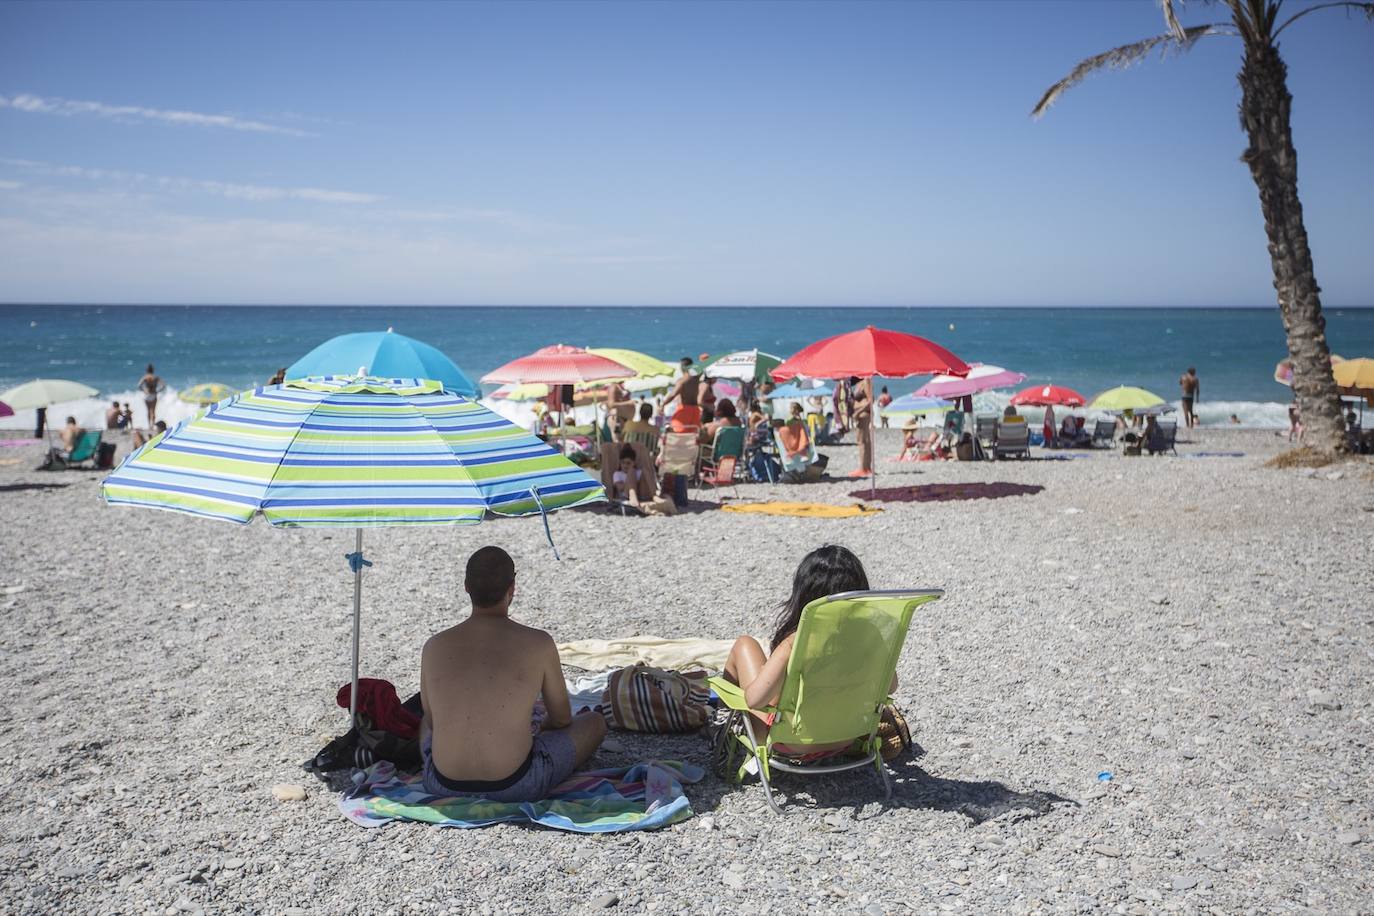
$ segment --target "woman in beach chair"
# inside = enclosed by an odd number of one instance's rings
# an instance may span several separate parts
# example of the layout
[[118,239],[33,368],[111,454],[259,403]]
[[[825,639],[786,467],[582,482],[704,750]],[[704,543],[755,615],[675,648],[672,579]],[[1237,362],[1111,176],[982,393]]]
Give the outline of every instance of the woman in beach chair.
[[[862,562],[848,549],[828,544],[805,556],[794,575],[791,595],[780,609],[768,654],[753,636],[741,636],[731,648],[722,677],[709,679],[713,689],[732,713],[715,735],[717,769],[736,782],[751,768],[760,776],[769,806],[778,811],[770,786],[771,770],[800,774],[831,773],[874,766],[889,797],[890,785],[883,765],[880,726],[887,717],[900,732],[899,717],[884,708],[897,684],[895,669],[911,616],[917,606],[940,597],[939,591],[871,592]],[[737,752],[748,754],[741,764]]]

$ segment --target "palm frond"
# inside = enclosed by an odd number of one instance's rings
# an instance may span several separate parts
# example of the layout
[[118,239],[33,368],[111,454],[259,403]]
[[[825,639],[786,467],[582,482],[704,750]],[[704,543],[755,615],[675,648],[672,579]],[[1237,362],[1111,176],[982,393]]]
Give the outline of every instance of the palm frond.
[[1178,41],[1182,41],[1186,40],[1186,34],[1184,29],[1177,18],[1174,8],[1174,0],[1160,0],[1162,10],[1166,24],[1170,34]]
[[1054,104],[1063,93],[1079,83],[1095,71],[1102,69],[1126,69],[1144,59],[1156,48],[1160,49],[1162,56],[1189,50],[1197,40],[1210,35],[1233,35],[1234,31],[1222,22],[1184,28],[1182,38],[1178,38],[1171,32],[1119,47],[1089,58],[1081,62],[1065,77],[1051,86],[1044,94],[1031,113],[1032,118],[1039,118]]
[[1309,13],[1324,9],[1343,7],[1348,10],[1352,9],[1362,11],[1368,20],[1374,21],[1374,3],[1368,2],[1347,2],[1343,0],[1340,2],[1327,2],[1314,5],[1292,15],[1273,33],[1275,38],[1285,29],[1296,21]]

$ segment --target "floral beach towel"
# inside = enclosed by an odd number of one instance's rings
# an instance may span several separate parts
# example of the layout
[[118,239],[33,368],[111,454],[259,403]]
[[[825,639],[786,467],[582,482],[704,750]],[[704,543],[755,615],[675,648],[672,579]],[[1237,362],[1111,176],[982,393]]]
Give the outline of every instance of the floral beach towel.
[[362,827],[378,827],[396,820],[417,821],[445,827],[472,828],[504,822],[530,822],[557,829],[582,833],[601,833],[656,829],[687,819],[694,815],[681,785],[699,781],[705,773],[701,767],[680,761],[650,761],[626,767],[576,773],[555,788],[548,799],[535,802],[498,802],[475,798],[435,797],[424,792],[419,775],[398,774],[390,762],[380,761],[367,769],[354,773],[354,787],[339,800],[340,813]]

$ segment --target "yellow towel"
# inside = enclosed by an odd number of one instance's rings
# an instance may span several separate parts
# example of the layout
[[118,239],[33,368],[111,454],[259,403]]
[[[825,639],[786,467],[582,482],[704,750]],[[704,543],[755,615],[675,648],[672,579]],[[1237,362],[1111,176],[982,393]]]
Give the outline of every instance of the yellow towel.
[[722,671],[733,641],[696,638],[680,638],[674,639],[646,636],[636,636],[613,639],[587,639],[556,645],[563,664],[587,670],[619,668],[638,663],[667,669],[682,670],[699,668],[711,671]]
[[883,510],[858,504],[844,506],[810,503],[772,501],[760,503],[742,504],[729,504],[722,506],[723,511],[815,518],[837,518],[876,514]]

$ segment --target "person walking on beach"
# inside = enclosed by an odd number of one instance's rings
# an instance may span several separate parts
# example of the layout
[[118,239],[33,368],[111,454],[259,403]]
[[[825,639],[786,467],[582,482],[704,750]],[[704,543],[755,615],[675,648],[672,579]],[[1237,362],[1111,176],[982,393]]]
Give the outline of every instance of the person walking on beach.
[[[436,796],[475,796],[494,801],[538,801],[593,755],[608,732],[601,713],[588,711],[573,715],[557,647],[549,633],[511,621],[508,613],[515,594],[515,568],[512,558],[500,547],[484,546],[467,560],[464,586],[473,607],[468,619],[429,638],[421,656],[421,700],[424,713],[420,730],[424,790]],[[531,727],[532,710],[541,693],[546,713],[541,725]]]
[[1181,400],[1181,406],[1184,417],[1185,427],[1190,429],[1198,425],[1198,421],[1194,411],[1194,402],[1199,399],[1200,389],[1200,381],[1194,367],[1189,367],[1179,380],[1182,393]]
[[853,404],[851,414],[855,426],[859,457],[859,468],[850,475],[856,477],[872,476],[873,426],[873,391],[871,378],[861,379],[856,377],[851,379],[853,390]]
[[165,384],[155,372],[154,365],[149,362],[144,376],[140,380],[137,387],[143,393],[147,416],[147,423],[150,429],[155,423],[158,398],[161,392],[165,390]]
[[877,400],[877,404],[881,413],[881,418],[880,422],[882,428],[889,428],[889,418],[885,412],[887,407],[894,400],[890,394],[887,386],[883,386]]
[[700,378],[693,369],[693,361],[691,357],[683,357],[680,363],[680,374],[673,388],[663,402],[664,409],[675,400],[680,400],[679,408],[672,414],[671,427],[674,432],[696,432],[701,426],[701,409],[699,405]]

